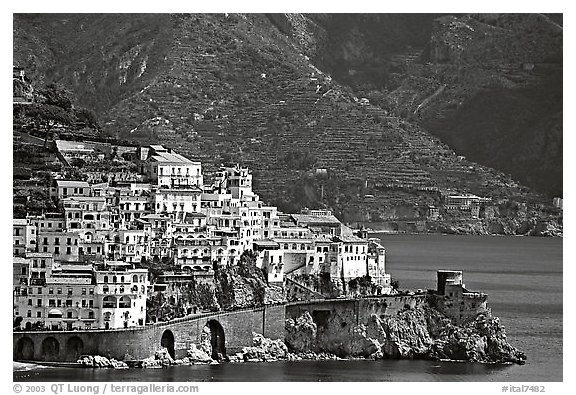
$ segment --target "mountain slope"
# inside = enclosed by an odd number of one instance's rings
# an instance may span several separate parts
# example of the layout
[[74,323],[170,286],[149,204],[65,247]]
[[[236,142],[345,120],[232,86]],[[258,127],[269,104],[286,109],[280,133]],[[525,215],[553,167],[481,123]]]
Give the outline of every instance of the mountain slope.
[[326,34],[330,51],[316,51],[314,59],[323,64],[340,81],[344,81],[354,88],[355,94],[366,97],[391,112],[419,124],[448,144],[459,153],[473,160],[511,174],[518,180],[551,196],[562,196],[562,15],[524,14],[475,14],[457,16],[413,15],[391,20],[391,16],[371,15],[356,23],[349,21],[355,16],[346,15],[334,17],[333,21],[340,29],[339,34]]
[[[286,210],[322,206],[331,207],[343,220],[414,219],[424,215],[416,205],[438,204],[441,191],[458,190],[496,198],[510,198],[535,202],[541,199],[501,173],[464,160],[421,127],[390,114],[380,107],[358,100],[351,90],[317,68],[311,59],[315,52],[332,47],[327,38],[335,28],[333,17],[325,15],[201,15],[114,15],[109,18],[99,15],[79,15],[15,16],[15,62],[31,71],[32,76],[63,83],[75,91],[78,102],[86,106],[93,104],[103,119],[108,133],[143,143],[161,142],[203,162],[208,173],[225,161],[239,161],[251,167],[255,174],[255,189],[265,200]],[[405,42],[421,40],[421,34],[415,39],[408,33]],[[391,30],[390,37],[409,23]]]

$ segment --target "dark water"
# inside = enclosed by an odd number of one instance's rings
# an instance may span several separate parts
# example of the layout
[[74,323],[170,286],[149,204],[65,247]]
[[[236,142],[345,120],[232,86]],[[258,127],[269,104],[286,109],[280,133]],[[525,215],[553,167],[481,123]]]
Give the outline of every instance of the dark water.
[[510,237],[385,235],[381,237],[387,249],[387,270],[399,281],[402,288],[435,288],[436,269],[460,269],[464,271],[464,280],[468,289],[488,292],[489,305],[505,326],[509,341],[528,355],[526,365],[487,365],[472,363],[421,361],[312,361],[183,366],[164,369],[140,370],[112,370],[49,368],[14,365],[14,381],[232,381],[490,381],[505,382],[518,381],[529,382],[562,381],[562,239]]

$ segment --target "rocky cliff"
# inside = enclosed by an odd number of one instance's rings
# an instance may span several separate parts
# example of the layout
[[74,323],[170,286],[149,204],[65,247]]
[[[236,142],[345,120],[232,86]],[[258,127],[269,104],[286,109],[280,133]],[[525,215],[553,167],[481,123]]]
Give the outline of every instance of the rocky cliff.
[[335,354],[340,357],[362,357],[378,359],[439,359],[460,360],[490,363],[513,363],[524,364],[526,355],[507,342],[504,329],[497,318],[487,314],[479,314],[476,319],[461,326],[454,325],[451,320],[426,304],[415,308],[401,310],[396,315],[384,316],[371,315],[365,322],[355,323],[352,314],[333,312],[327,321],[319,324],[315,323],[311,315],[306,311],[299,317],[286,319],[286,344],[291,352],[326,352]]
[[269,286],[265,280],[262,271],[252,264],[241,264],[236,266],[224,268],[218,268],[215,274],[215,295],[219,305],[224,310],[241,308],[246,307],[254,307],[261,306],[268,303],[275,303],[284,301],[283,288],[276,286]]

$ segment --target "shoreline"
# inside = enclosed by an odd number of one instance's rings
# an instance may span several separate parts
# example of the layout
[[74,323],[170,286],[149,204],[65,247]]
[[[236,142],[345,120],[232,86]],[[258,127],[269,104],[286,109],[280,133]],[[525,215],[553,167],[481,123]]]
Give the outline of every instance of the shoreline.
[[[343,358],[335,356],[331,358],[320,357],[316,358],[286,359],[257,360],[237,361],[216,361],[205,363],[201,362],[182,364],[174,364],[166,366],[144,367],[130,366],[128,370],[165,369],[176,367],[206,365],[214,365],[229,364],[233,365],[244,364],[265,364],[282,362],[293,363],[322,362],[326,361],[345,362],[368,361],[374,362],[387,361],[424,361],[448,363],[461,363],[487,365],[493,365],[510,366],[515,364],[511,362],[499,362],[479,361],[455,360],[442,358],[438,359],[424,358],[384,358],[376,359],[372,358],[352,357]],[[126,370],[126,368],[122,369],[103,367],[92,367],[83,365],[79,363],[64,363],[41,361],[43,362],[31,362],[13,361],[13,372],[26,372],[39,369],[55,368],[78,369],[117,370]],[[18,367],[17,364],[22,365],[26,365],[24,369]]]

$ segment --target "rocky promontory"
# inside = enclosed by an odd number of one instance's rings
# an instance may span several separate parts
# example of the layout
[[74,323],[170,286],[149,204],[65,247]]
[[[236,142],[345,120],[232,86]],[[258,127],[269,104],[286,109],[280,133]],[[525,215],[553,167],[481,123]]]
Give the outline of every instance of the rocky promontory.
[[380,316],[373,314],[364,322],[357,324],[348,321],[350,317],[336,313],[331,316],[322,328],[318,328],[311,315],[307,311],[295,319],[286,319],[286,343],[290,352],[326,352],[341,357],[361,357],[375,359],[423,359],[452,360],[491,363],[513,363],[524,364],[526,355],[508,343],[504,328],[497,317],[491,316],[489,312],[479,314],[476,318],[461,325],[455,325],[449,318],[430,306],[423,305],[413,308],[409,308],[399,311],[396,315]]

